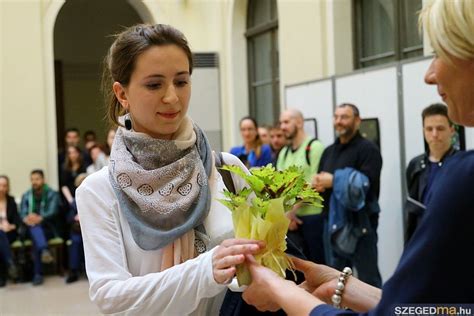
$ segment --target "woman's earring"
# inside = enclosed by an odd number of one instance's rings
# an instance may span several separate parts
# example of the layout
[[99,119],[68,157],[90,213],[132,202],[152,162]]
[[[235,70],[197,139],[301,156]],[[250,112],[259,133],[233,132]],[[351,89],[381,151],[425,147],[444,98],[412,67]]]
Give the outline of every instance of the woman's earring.
[[127,113],[124,121],[125,125],[125,128],[130,131],[132,128],[132,122],[130,116],[130,115],[131,114]]

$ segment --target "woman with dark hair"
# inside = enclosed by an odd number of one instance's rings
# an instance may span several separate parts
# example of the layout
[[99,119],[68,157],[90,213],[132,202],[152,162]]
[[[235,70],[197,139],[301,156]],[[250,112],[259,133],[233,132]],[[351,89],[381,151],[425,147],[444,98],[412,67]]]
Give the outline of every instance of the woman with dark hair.
[[[214,164],[214,156],[204,132],[187,115],[191,92],[192,54],[183,33],[168,25],[134,25],[117,35],[105,60],[104,90],[108,96],[108,116],[118,127],[112,147],[109,166],[87,177],[78,189],[76,199],[83,239],[87,273],[90,285],[90,297],[103,313],[121,313],[143,315],[217,315],[228,284],[234,277],[237,265],[244,261],[244,254],[256,254],[263,245],[255,241],[233,238],[233,226],[230,212],[217,199],[222,199],[225,185]],[[237,158],[223,153],[224,164],[238,165],[246,169]],[[245,184],[241,178],[233,177],[236,190],[242,189]]]
[[69,205],[71,205],[75,196],[76,187],[74,183],[77,176],[82,173],[86,173],[86,168],[83,162],[82,154],[81,149],[77,146],[69,146],[67,149],[65,162],[62,169],[61,178],[61,191],[64,197],[67,201]]
[[9,195],[9,178],[5,175],[0,175],[0,288],[6,285],[7,270],[9,276],[14,280],[17,276],[17,271],[13,261],[12,254],[10,248],[10,244],[17,239],[17,230],[21,223],[21,219],[18,213],[16,203],[13,197]]
[[[437,181],[433,186],[426,203],[425,215],[406,247],[392,277],[379,289],[365,283],[352,276],[351,268],[347,267],[341,272],[329,267],[301,260],[294,260],[296,268],[304,273],[306,281],[299,287],[293,283],[283,280],[271,271],[257,264],[252,258],[248,257],[253,282],[244,294],[244,299],[261,310],[274,310],[281,307],[290,315],[383,315],[428,314],[425,310],[418,309],[413,312],[413,307],[424,307],[435,308],[438,314],[457,314],[464,304],[473,304],[474,288],[471,283],[474,279],[474,270],[471,266],[474,241],[472,226],[474,219],[474,150],[457,153],[446,161]],[[427,3],[420,17],[436,54],[425,76],[425,83],[436,85],[439,93],[448,106],[448,115],[453,122],[467,126],[474,126],[474,0],[436,0]],[[346,307],[354,311],[345,310],[340,307]]]
[[244,143],[242,146],[238,146],[231,148],[230,153],[239,158],[248,168],[265,166],[270,163],[272,163],[271,147],[267,144],[263,144],[259,136],[258,129],[258,125],[255,119],[251,117],[245,117],[241,119],[239,124],[241,136]]

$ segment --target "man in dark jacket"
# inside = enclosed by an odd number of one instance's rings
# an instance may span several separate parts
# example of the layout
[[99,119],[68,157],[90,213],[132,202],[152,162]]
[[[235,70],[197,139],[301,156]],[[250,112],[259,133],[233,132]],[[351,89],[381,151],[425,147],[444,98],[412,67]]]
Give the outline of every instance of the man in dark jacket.
[[422,113],[424,138],[429,147],[428,151],[412,159],[409,164],[406,171],[406,177],[408,194],[404,209],[406,218],[405,243],[409,241],[420,221],[423,215],[427,198],[429,196],[432,186],[437,180],[439,171],[443,166],[446,159],[458,152],[453,148],[452,143],[453,136],[455,131],[452,122],[449,120],[446,106],[437,102],[425,108]]
[[[341,270],[346,266],[356,266],[359,278],[365,282],[377,287],[381,287],[381,278],[378,267],[377,232],[379,213],[378,201],[380,188],[380,176],[382,164],[382,158],[378,147],[372,142],[362,137],[359,132],[359,128],[361,121],[358,108],[354,104],[344,103],[337,107],[334,116],[334,127],[338,137],[334,143],[325,149],[322,155],[317,175],[313,177],[312,185],[324,198],[324,208],[323,213],[326,217],[325,242],[326,259],[327,263],[337,269]],[[366,223],[368,228],[363,227],[356,243],[354,253],[350,256],[343,256],[332,247],[329,233],[333,227],[328,227],[327,215],[335,210],[330,209],[330,203],[333,192],[333,184],[341,182],[336,180],[337,172],[346,168],[351,168],[368,178],[368,189],[362,209],[356,211],[347,209],[346,216],[353,218],[352,222]],[[362,227],[356,227],[357,230]]]

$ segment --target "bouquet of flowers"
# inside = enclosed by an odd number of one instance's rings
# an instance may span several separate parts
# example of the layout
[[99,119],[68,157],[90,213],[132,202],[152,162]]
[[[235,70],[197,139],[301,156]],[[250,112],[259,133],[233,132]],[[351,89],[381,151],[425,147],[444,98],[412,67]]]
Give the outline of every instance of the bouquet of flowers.
[[[287,268],[294,272],[292,263],[286,255],[286,236],[290,222],[285,213],[293,209],[295,205],[300,203],[320,207],[323,200],[319,194],[305,181],[302,170],[296,166],[292,166],[282,171],[277,171],[270,164],[264,167],[250,170],[249,175],[236,166],[223,166],[222,169],[227,170],[240,176],[247,182],[248,186],[235,194],[224,189],[225,198],[219,201],[231,210],[235,233],[235,237],[266,241],[266,247],[264,251],[256,256],[256,261],[285,278]],[[245,265],[238,265],[237,270],[237,278],[239,286],[250,284],[251,279],[250,273]]]

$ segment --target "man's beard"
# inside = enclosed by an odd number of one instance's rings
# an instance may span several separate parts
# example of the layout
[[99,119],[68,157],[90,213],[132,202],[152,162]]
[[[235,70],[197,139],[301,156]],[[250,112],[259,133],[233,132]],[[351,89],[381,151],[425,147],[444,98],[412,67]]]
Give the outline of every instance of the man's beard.
[[335,130],[335,133],[337,137],[344,136],[348,136],[353,135],[355,127],[347,127],[339,131],[337,130]]
[[292,132],[291,132],[287,135],[285,135],[287,140],[291,142],[296,136],[297,132],[297,130],[295,127]]

